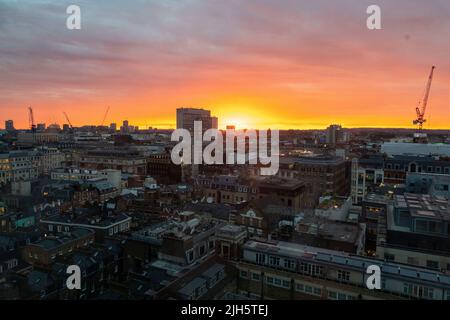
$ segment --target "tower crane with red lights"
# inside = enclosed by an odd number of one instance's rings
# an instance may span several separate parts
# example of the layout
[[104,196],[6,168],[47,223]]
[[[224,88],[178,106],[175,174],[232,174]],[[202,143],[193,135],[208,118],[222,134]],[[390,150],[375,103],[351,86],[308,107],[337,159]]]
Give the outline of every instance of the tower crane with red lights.
[[421,130],[423,129],[423,124],[426,122],[425,115],[426,110],[432,82],[433,78],[434,71],[436,67],[432,66],[425,91],[425,93],[422,101],[418,101],[420,102],[416,108],[416,113],[417,117],[413,122],[414,125],[418,125],[418,129]]

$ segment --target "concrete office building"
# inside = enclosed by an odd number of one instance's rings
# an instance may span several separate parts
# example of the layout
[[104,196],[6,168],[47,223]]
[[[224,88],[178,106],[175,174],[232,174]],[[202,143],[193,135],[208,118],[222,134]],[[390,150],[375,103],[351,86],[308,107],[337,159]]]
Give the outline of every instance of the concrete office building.
[[13,120],[6,120],[5,123],[5,130],[9,132],[14,131],[15,131],[14,124]]
[[379,227],[377,237],[377,256],[386,260],[429,268],[439,270],[450,271],[450,204],[448,198],[437,196],[432,196],[424,194],[412,194],[406,193],[402,195],[396,195],[392,206],[388,206],[387,212],[385,216],[381,215],[379,221]]
[[[442,272],[370,258],[356,256],[341,252],[286,242],[266,241],[247,241],[243,247],[243,256],[241,262],[237,267],[239,271],[237,286],[238,293],[254,299],[313,299],[346,300],[412,299],[441,300],[450,300],[450,277]],[[378,265],[382,271],[381,290],[369,290],[366,286],[367,275],[366,270],[369,265]]]
[[194,127],[194,121],[202,121],[202,130],[205,131],[212,128],[217,128],[217,121],[218,123],[217,117],[211,117],[211,113],[209,110],[190,108],[178,108],[176,117],[177,125],[177,129],[186,129],[193,133]]

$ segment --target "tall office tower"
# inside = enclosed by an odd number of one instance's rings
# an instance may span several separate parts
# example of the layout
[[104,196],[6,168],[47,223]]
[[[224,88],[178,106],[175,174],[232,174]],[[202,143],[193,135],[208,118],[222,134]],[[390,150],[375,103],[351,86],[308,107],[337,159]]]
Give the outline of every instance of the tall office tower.
[[211,118],[211,127],[214,129],[218,129],[218,118],[214,116],[212,117]]
[[342,140],[342,136],[341,138],[342,132],[342,127],[339,125],[332,124],[334,125],[330,125],[326,130],[326,143],[329,144],[334,145]]
[[202,121],[202,130],[205,131],[212,128],[217,128],[217,121],[218,123],[217,117],[211,117],[211,113],[209,110],[190,108],[178,108],[177,111],[177,129],[186,129],[193,132],[194,128],[194,121]]
[[5,123],[5,130],[8,131],[15,131],[14,124],[13,120],[6,120]]
[[109,129],[111,130],[109,131],[116,132],[117,130],[117,124],[115,123],[111,123]]
[[129,129],[129,124],[128,120],[124,120],[123,123],[122,127],[121,128],[121,132],[128,133],[130,128]]

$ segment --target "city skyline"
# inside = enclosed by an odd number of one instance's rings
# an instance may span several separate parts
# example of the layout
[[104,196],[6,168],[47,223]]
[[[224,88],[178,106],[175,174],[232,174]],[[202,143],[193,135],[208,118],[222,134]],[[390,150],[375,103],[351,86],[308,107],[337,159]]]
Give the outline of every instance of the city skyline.
[[180,107],[206,108],[219,117],[219,129],[233,124],[240,128],[323,129],[333,122],[348,127],[414,128],[415,107],[422,96],[430,66],[437,66],[431,94],[425,129],[449,129],[450,113],[446,104],[450,80],[449,45],[441,40],[448,37],[450,4],[438,0],[433,7],[419,1],[396,2],[378,1],[382,11],[383,30],[366,29],[366,9],[371,1],[330,3],[324,2],[284,1],[283,7],[268,0],[256,3],[236,1],[205,3],[195,1],[120,3],[78,1],[82,11],[82,30],[67,30],[65,26],[67,1],[37,1],[7,2],[0,2],[0,69],[0,123],[12,118],[18,128],[28,128],[28,105],[34,108],[36,123],[65,123],[63,112],[67,112],[74,126],[100,124],[107,106],[112,107],[105,123],[121,123],[123,118],[140,127],[175,128],[175,110]]
[[126,317],[140,305],[171,318],[272,318],[287,314],[288,308],[310,307],[315,314],[338,307],[347,318],[351,301],[368,305],[369,301],[409,300],[414,306],[426,301],[450,301],[450,110],[448,106],[450,75],[450,2],[446,0],[227,0],[0,0],[0,301],[32,301],[65,302],[59,317],[67,311],[67,302],[102,301],[121,306],[114,316]]

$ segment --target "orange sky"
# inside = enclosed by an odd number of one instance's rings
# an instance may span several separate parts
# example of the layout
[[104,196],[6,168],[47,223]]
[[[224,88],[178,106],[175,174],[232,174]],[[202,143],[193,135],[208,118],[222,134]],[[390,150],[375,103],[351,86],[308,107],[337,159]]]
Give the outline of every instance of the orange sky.
[[33,106],[36,122],[64,123],[63,111],[68,113],[74,126],[101,123],[106,107],[112,107],[105,124],[128,119],[131,124],[147,127],[169,128],[175,126],[175,110],[179,107],[195,107],[208,108],[218,117],[220,128],[232,123],[240,127],[284,129],[324,128],[332,123],[339,123],[346,127],[411,127],[416,105],[423,93],[431,65],[437,66],[431,92],[426,128],[450,128],[450,111],[448,107],[450,78],[450,43],[442,40],[450,38],[450,4],[446,1],[435,0],[433,6],[417,0],[378,1],[382,9],[382,30],[370,31],[365,27],[366,9],[371,2],[363,0],[319,1],[244,1],[232,0],[224,2],[191,0],[172,2],[151,1],[147,3],[111,3],[103,0],[82,5],[82,31],[65,30],[65,1],[36,0],[0,4],[0,63],[0,127],[5,119],[14,119],[17,128],[28,126],[27,106]]

